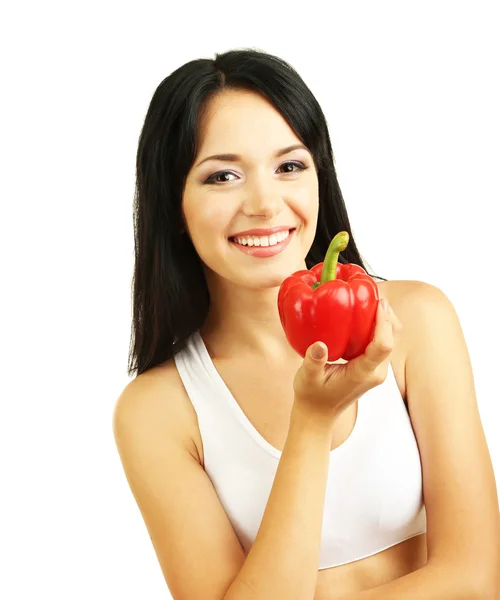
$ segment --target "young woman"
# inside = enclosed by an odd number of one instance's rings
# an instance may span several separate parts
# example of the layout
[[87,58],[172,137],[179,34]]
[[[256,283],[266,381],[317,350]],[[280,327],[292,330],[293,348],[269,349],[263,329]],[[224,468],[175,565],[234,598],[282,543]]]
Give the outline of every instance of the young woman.
[[127,478],[142,515],[170,591],[175,600],[286,600],[495,598],[498,557],[498,500],[492,466],[478,411],[469,357],[456,312],[442,291],[421,281],[389,281],[377,276],[380,297],[388,301],[389,311],[378,308],[372,341],[360,357],[328,363],[323,342],[310,346],[304,359],[289,346],[276,308],[279,286],[288,275],[323,261],[331,239],[340,231],[348,231],[351,240],[338,261],[365,266],[354,239],[336,174],[326,120],[314,96],[294,69],[277,57],[253,50],[235,50],[183,65],[162,82],[154,94],[142,129],[137,156],[137,190],[134,219],[136,248],[133,305],[133,341],[129,373],[137,373],[117,401],[113,422],[115,439]]

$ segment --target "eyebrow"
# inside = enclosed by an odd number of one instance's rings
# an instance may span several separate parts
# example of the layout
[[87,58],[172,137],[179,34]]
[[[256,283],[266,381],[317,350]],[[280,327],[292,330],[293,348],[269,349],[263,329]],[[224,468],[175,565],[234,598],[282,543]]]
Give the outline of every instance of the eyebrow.
[[[203,163],[209,160],[214,160],[235,162],[241,160],[242,158],[241,156],[236,154],[227,153],[225,154],[218,154],[207,157],[198,163],[195,168],[199,167]],[[305,145],[301,144],[293,144],[295,145],[288,146],[277,151],[275,155],[276,158],[288,153],[296,149],[303,149],[309,152],[309,149]]]

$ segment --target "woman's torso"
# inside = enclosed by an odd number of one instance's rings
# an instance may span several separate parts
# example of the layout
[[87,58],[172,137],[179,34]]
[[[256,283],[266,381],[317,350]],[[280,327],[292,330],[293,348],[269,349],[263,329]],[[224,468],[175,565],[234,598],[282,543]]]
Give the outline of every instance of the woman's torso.
[[[212,359],[214,365],[244,413],[255,428],[271,446],[282,451],[287,436],[289,417],[293,401],[293,377],[303,360],[297,355],[295,362],[277,370],[275,366],[271,368],[257,359],[252,364],[247,357],[239,356],[224,360]],[[315,600],[334,600],[343,594],[372,588],[400,577],[423,566],[427,562],[426,533],[411,538],[374,555],[347,564],[319,570]],[[181,422],[189,422],[189,436],[192,441],[192,452],[204,467],[203,445],[197,422],[197,417],[178,373],[171,372],[182,399],[180,410],[188,412],[189,420],[185,420],[186,412]],[[357,402],[344,411],[335,425],[331,449],[337,448],[350,436],[356,422],[358,406]],[[404,335],[401,335],[393,351],[391,363],[401,396],[406,399]],[[398,316],[398,300],[404,293],[404,281],[378,283],[381,294],[387,297],[393,309]],[[172,360],[159,369],[176,370]],[[210,353],[210,342],[206,345]],[[266,397],[266,402],[258,401]]]

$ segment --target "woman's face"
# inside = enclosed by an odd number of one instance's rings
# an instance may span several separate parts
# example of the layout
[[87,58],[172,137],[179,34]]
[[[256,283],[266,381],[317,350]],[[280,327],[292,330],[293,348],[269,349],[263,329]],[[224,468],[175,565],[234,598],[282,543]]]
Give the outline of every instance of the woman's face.
[[[241,286],[254,289],[279,286],[284,279],[296,270],[306,269],[305,260],[315,237],[319,203],[317,174],[312,156],[306,148],[297,148],[277,157],[278,151],[301,142],[281,114],[264,98],[253,92],[230,90],[212,98],[200,126],[201,135],[199,152],[187,177],[182,200],[182,213],[186,229],[211,281],[218,277]],[[258,253],[274,244],[275,238],[256,241],[257,234],[245,239],[244,252],[232,240],[235,235],[250,229],[267,229],[279,226],[295,229],[283,244],[276,244],[283,250],[271,256],[259,257]],[[239,158],[219,160],[207,157],[224,154],[239,154]]]

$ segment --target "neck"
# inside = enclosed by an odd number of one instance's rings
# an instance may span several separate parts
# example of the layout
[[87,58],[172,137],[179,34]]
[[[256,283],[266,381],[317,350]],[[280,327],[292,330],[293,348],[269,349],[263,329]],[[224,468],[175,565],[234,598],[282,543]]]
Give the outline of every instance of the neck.
[[202,336],[213,357],[223,359],[243,354],[261,358],[273,364],[296,359],[299,355],[289,345],[280,321],[277,303],[279,286],[263,288],[251,288],[238,286],[226,280],[224,285],[218,277],[216,285],[209,285],[211,302],[207,318],[200,330]]

